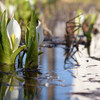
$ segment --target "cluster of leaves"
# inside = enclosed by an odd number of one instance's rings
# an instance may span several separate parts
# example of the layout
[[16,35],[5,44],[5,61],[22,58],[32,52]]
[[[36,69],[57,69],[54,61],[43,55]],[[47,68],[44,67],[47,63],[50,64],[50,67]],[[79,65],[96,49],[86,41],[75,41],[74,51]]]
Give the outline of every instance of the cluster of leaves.
[[[77,18],[77,22],[81,24],[82,27],[82,30],[78,30],[78,34],[82,33],[83,32],[83,35],[86,37],[86,46],[88,48],[88,53],[90,55],[90,44],[91,44],[91,40],[92,40],[92,33],[93,33],[94,24],[95,24],[97,17],[98,16],[97,13],[93,14],[93,15],[85,14],[84,16],[82,10],[79,9],[77,12],[79,16],[80,15],[79,17]],[[80,15],[81,14],[81,15]],[[82,34],[81,35],[82,35]]]
[[87,40],[91,40],[91,35],[93,28],[93,27],[95,23],[97,18],[97,14],[92,15],[91,17],[88,15],[86,16],[83,23],[84,26],[85,22],[86,24],[89,18],[90,20],[88,23],[88,29],[89,30],[85,31],[83,26],[82,28],[83,28],[84,35],[86,36]]
[[[15,60],[17,56],[20,52],[26,48],[27,48],[27,52],[25,64],[25,67],[32,68],[37,68],[38,64],[38,55],[42,54],[40,53],[42,52],[38,52],[38,45],[40,45],[40,44],[43,40],[43,33],[41,25],[39,25],[36,29],[36,17],[35,10],[32,10],[31,20],[29,26],[27,26],[25,34],[25,41],[26,45],[23,45],[18,48],[18,47],[16,48],[15,46],[16,49],[13,48],[13,46],[15,43],[15,38],[18,39],[15,36],[15,34],[12,34],[10,38],[12,40],[9,40],[9,36],[6,34],[8,34],[7,32],[7,28],[9,25],[10,21],[8,20],[7,24],[6,21],[5,17],[6,11],[2,14],[0,24],[0,53],[1,51],[0,56],[0,63],[10,64],[14,64],[15,62]],[[14,29],[14,25],[12,24],[10,24],[10,30],[14,30],[11,28],[13,27]],[[19,41],[16,42],[20,42],[20,38],[19,36]],[[16,33],[17,36],[20,33]],[[23,56],[21,59],[23,60]],[[16,31],[15,29],[14,33]],[[11,32],[13,31],[9,31]],[[12,41],[12,45],[11,43]],[[18,44],[19,46],[19,43]]]
[[[3,14],[1,15],[0,30],[0,52],[1,50],[0,57],[0,63],[13,64],[15,63],[16,56],[26,47],[27,47],[27,54],[25,64],[25,66],[38,66],[38,55],[42,53],[40,51],[38,54],[38,45],[40,45],[40,40],[41,41],[42,41],[41,37],[39,33],[41,33],[41,27],[39,23],[38,29],[36,32],[36,20],[38,17],[36,15],[36,11],[32,9],[35,7],[37,1],[35,0],[6,0],[4,1],[5,5],[4,6],[2,2],[0,2],[0,5],[2,5],[2,8],[5,8],[3,9],[1,9],[1,10]],[[24,25],[24,29],[26,25],[25,40],[26,45],[24,45],[18,48],[17,46],[17,50],[14,50],[15,42],[15,33],[10,32],[11,37],[10,38],[12,40],[9,40],[9,37],[7,34],[7,26],[10,21],[9,19],[7,23],[6,24],[6,20],[9,14],[10,17],[12,17],[10,14],[10,6],[12,5],[17,9],[15,10],[14,10],[13,14],[16,20],[16,24],[18,20],[19,23],[21,18]],[[13,31],[12,26],[14,27],[14,25],[12,24],[9,29],[12,29]],[[5,13],[7,12],[3,13],[3,12],[4,10],[5,9],[9,12]],[[27,22],[28,23],[30,24],[28,25],[30,26],[26,26]],[[6,13],[7,15],[5,19],[5,17]],[[31,19],[30,23],[29,23],[30,18]],[[23,57],[20,58],[23,60]],[[13,7],[11,10],[13,11]],[[16,33],[16,35],[18,34],[20,33]],[[11,44],[12,41],[12,46]],[[14,32],[16,32],[15,30]],[[37,43],[38,41],[39,43]],[[12,49],[13,47],[13,51]],[[21,26],[22,28],[22,25]],[[43,38],[43,35],[42,36]]]
[[37,66],[38,64],[38,48],[37,44],[36,31],[36,22],[35,9],[32,13],[31,20],[29,27],[27,27],[27,30],[25,36],[25,40],[27,48],[27,51],[26,64],[25,64],[28,68],[28,66],[32,67],[33,66]]
[[20,53],[25,47],[25,45],[22,46],[13,52],[11,48],[11,46],[10,42],[8,38],[6,29],[7,25],[5,17],[6,12],[4,12],[1,17],[0,24],[0,63],[13,64],[15,63],[15,59],[19,52]]

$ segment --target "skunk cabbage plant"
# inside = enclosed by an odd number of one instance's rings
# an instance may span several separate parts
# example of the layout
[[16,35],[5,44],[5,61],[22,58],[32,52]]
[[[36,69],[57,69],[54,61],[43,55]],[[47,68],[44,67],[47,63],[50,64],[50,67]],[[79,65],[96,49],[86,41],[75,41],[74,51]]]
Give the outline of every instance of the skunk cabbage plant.
[[19,25],[15,19],[13,18],[10,20],[8,24],[6,24],[5,17],[6,12],[5,10],[1,17],[0,24],[0,63],[10,64],[14,64],[15,63],[15,59],[16,57],[26,46],[24,45],[19,48],[18,47],[20,42],[21,36],[21,30]]
[[35,10],[32,11],[30,26],[26,28],[28,29],[27,30],[25,36],[25,40],[27,48],[27,53],[25,65],[27,67],[32,67],[36,68],[38,65],[38,47],[42,42],[44,39],[43,31],[41,25],[40,21],[37,27],[36,26],[36,21]]

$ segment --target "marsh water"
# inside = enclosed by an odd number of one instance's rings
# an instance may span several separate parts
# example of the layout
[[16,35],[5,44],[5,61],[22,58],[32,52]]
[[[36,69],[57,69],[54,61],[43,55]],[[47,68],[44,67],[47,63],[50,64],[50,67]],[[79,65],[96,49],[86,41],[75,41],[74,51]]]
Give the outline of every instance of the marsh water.
[[[2,98],[4,98],[4,100],[62,100],[69,100],[70,96],[66,94],[72,91],[73,79],[72,73],[64,68],[64,61],[65,57],[64,54],[64,50],[62,47],[50,48],[45,48],[44,46],[43,51],[44,53],[42,54],[40,58],[40,62],[39,67],[40,73],[36,73],[33,69],[33,72],[32,70],[28,72],[24,72],[23,70],[25,69],[21,68],[16,68],[16,71],[11,71],[10,73],[2,72],[1,73],[2,77],[0,79],[0,99],[3,100]],[[28,74],[26,77],[25,73],[29,73]]]
[[42,47],[43,52],[44,52],[39,58],[39,68],[38,66],[39,71],[32,69],[26,69],[25,71],[24,64],[18,67],[17,63],[18,59],[16,61],[16,65],[14,68],[12,65],[11,70],[9,66],[7,66],[1,67],[0,74],[0,100],[99,100],[100,98],[100,89],[99,85],[100,79],[100,73],[99,69],[100,61],[90,58],[88,56],[86,48],[83,47],[85,46],[80,45],[80,52],[75,53],[75,59],[79,62],[77,63],[73,58],[69,57],[66,64],[64,64],[65,57],[64,52],[65,54],[65,50],[63,45],[58,45],[60,46],[52,47]]

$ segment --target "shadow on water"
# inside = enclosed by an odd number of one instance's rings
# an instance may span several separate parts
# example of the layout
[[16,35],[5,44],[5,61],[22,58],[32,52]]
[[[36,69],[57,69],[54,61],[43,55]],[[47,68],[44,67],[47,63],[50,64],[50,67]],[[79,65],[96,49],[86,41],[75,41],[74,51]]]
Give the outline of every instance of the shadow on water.
[[0,69],[0,100],[36,100],[69,100],[70,96],[66,96],[65,94],[70,92],[71,90],[72,92],[72,81],[73,77],[69,71],[64,69],[64,58],[65,60],[64,53],[64,49],[61,48],[63,47],[49,48],[45,48],[44,46],[43,51],[44,51],[43,55],[40,56],[40,64],[39,68],[40,72],[38,74],[36,71],[28,69],[27,70],[23,68],[20,68],[12,66],[10,70],[9,66],[4,66],[1,68]]

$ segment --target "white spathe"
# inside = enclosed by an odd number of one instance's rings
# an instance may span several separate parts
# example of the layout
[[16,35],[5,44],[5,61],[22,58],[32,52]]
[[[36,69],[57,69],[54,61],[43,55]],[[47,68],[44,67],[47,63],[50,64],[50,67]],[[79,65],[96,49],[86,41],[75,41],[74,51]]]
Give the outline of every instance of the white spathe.
[[0,1],[0,8],[1,12],[4,12],[6,9],[7,11],[7,9],[4,4]]
[[36,28],[36,32],[37,42],[39,46],[43,41],[44,39],[44,37],[43,31],[40,20],[39,23],[37,27]]
[[13,5],[9,5],[9,12],[10,16],[12,16],[13,17],[16,10],[16,7]]
[[[9,5],[8,9],[9,13],[9,14],[11,17],[14,16],[15,10],[16,12],[16,7],[13,5]],[[7,10],[6,6],[0,1],[0,9],[2,13],[6,10],[7,11]],[[8,17],[8,12],[7,12],[6,13],[6,17]]]
[[15,39],[14,50],[12,51],[15,51],[18,47],[20,43],[21,37],[21,29],[17,21],[13,18],[12,18],[8,24],[7,27],[6,31],[7,29],[7,35],[8,37],[10,42],[11,48],[12,50],[12,46],[11,37],[13,33],[15,35]]
[[[6,10],[7,10],[6,6],[0,1],[0,10],[2,13]],[[6,11],[6,19],[8,15]]]

